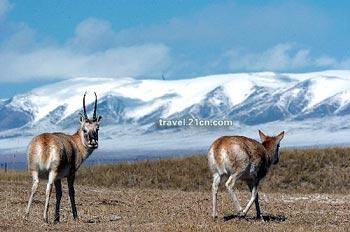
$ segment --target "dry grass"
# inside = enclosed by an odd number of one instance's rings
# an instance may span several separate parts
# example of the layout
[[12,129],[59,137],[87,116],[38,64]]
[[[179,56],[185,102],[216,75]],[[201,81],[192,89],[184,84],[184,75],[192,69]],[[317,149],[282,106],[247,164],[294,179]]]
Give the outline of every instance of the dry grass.
[[[211,185],[211,177],[208,168],[206,155],[198,155],[190,157],[131,163],[126,163],[115,165],[106,165],[87,167],[78,172],[79,183],[88,185],[112,187],[129,187],[146,188],[169,189],[179,189],[185,191],[202,191],[209,190]],[[325,149],[297,149],[282,151],[279,164],[272,169],[261,186],[262,190],[266,192],[289,192],[312,193],[320,192],[325,193],[346,193],[350,192],[350,148],[327,148]],[[239,189],[245,189],[246,186],[239,185]]]
[[[270,231],[328,231],[332,230],[347,231],[350,226],[350,198],[347,194],[350,190],[350,148],[326,148],[328,149],[291,150],[283,151],[280,163],[272,169],[261,187],[261,205],[263,214],[267,222],[258,221],[253,218],[254,210],[250,211],[247,219],[237,218],[232,213],[232,205],[225,193],[219,193],[219,201],[220,219],[215,222],[210,218],[211,204],[211,195],[210,191],[211,179],[207,166],[206,156],[200,155],[184,158],[178,158],[162,160],[84,167],[78,172],[76,191],[80,221],[74,222],[71,217],[68,199],[64,197],[62,208],[62,222],[58,225],[42,223],[42,216],[45,188],[42,182],[35,198],[33,210],[29,221],[22,218],[31,186],[30,176],[25,172],[10,171],[6,173],[0,170],[0,207],[3,211],[0,215],[0,231],[36,231],[40,230],[93,231],[97,230],[108,231],[204,231],[255,231],[259,230]],[[240,185],[238,195],[244,206],[249,196],[245,186]],[[54,196],[51,202],[50,215],[53,215]],[[64,195],[68,194],[64,183]]]
[[[210,190],[211,182],[211,177],[208,168],[206,155],[196,155],[190,157],[133,162],[129,162],[107,165],[83,166],[78,172],[77,183],[84,185],[112,187],[172,189],[178,189],[184,191],[203,191]],[[273,167],[260,187],[264,192],[283,192],[306,193],[346,193],[350,192],[350,148],[326,148],[324,149],[295,149],[282,151],[280,161],[278,165]],[[1,172],[0,180],[11,181],[27,181],[29,177],[28,172],[18,172],[10,170],[8,173]],[[238,184],[238,189],[246,189],[246,186]]]
[[274,167],[267,177],[263,188],[265,191],[269,190],[276,192],[291,192],[314,193],[318,192],[331,193],[342,193],[346,194],[350,192],[350,148],[327,148],[325,149],[317,149],[301,150],[299,149],[289,150],[282,153],[282,159],[278,165],[279,166]]

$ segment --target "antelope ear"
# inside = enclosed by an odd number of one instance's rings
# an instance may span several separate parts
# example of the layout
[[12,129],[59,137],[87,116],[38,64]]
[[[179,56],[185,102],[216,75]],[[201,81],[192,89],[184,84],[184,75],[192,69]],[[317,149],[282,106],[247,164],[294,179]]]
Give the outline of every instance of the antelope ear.
[[80,122],[81,124],[85,122],[85,118],[82,113],[79,113],[80,118]]
[[283,139],[284,135],[284,131],[283,131],[278,135],[276,136],[279,142]]
[[259,135],[262,142],[266,140],[267,136],[260,130],[259,131]]
[[97,121],[99,124],[102,118],[102,116],[98,116]]

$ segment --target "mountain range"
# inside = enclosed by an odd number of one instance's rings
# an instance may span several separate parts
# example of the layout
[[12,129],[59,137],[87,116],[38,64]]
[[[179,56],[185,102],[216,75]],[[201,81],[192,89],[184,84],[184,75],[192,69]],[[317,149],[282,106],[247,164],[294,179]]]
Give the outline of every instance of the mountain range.
[[[295,146],[326,144],[347,143],[345,136],[350,135],[347,121],[350,117],[350,70],[329,70],[320,72],[304,73],[275,73],[271,72],[224,74],[177,80],[163,80],[123,78],[74,78],[39,87],[23,94],[0,100],[0,149],[14,149],[23,150],[32,136],[43,131],[64,131],[73,133],[79,125],[79,114],[82,110],[82,95],[87,91],[86,101],[88,113],[92,113],[95,91],[98,96],[98,114],[103,116],[101,131],[101,141],[105,141],[103,149],[111,151],[117,149],[134,149],[138,150],[158,148],[171,149],[203,148],[209,146],[211,140],[222,134],[234,134],[241,133],[257,138],[257,128],[267,129],[271,133],[283,130],[290,134],[290,140],[286,139],[286,145]],[[189,117],[208,120],[231,120],[235,124],[229,128],[217,127],[195,128],[184,127],[162,128],[157,125],[159,119],[180,119]],[[304,142],[299,136],[308,137]],[[192,142],[186,145],[186,141]]]

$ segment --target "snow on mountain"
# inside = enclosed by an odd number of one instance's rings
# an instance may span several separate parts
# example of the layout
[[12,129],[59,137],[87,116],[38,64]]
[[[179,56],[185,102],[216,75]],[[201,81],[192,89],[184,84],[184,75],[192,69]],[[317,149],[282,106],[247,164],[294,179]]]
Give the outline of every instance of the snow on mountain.
[[[108,128],[109,134],[101,130],[103,135],[112,145],[114,136],[147,135],[151,133],[161,133],[155,125],[161,117],[170,119],[192,117],[203,119],[229,119],[235,122],[236,131],[240,128],[254,128],[272,124],[281,125],[285,122],[296,125],[303,130],[307,129],[299,123],[308,122],[306,127],[313,130],[318,130],[321,123],[315,124],[309,122],[318,119],[327,121],[325,117],[333,118],[332,128],[323,123],[323,128],[343,130],[348,129],[337,125],[338,118],[350,116],[350,70],[331,70],[326,71],[300,74],[267,72],[214,75],[182,80],[144,80],[129,78],[77,78],[59,82],[34,89],[28,93],[17,95],[9,99],[0,101],[0,138],[7,138],[32,135],[43,131],[60,130],[71,131],[78,126],[78,113],[82,111],[82,95],[87,91],[86,101],[88,113],[92,113],[94,98],[93,91],[98,94],[98,114],[103,115],[103,127]],[[186,128],[165,129],[163,133],[192,133]],[[217,134],[218,128],[207,128],[208,134]],[[190,136],[196,136],[197,132],[193,132]]]
[[311,81],[310,88],[310,95],[312,96],[311,100],[308,105],[308,108],[310,108],[321,102],[326,99],[336,94],[337,93],[350,89],[350,79],[346,79],[341,77],[318,77],[320,78],[314,78],[309,80]]
[[[257,73],[256,75],[252,74],[238,74],[218,75],[182,80],[172,80],[168,81],[158,80],[137,80],[129,78],[110,79],[104,78],[78,78],[60,82],[35,89],[26,94],[16,96],[11,100],[10,105],[16,108],[32,113],[34,118],[35,123],[46,116],[58,106],[63,105],[67,106],[61,119],[63,119],[81,108],[81,102],[82,94],[86,91],[92,93],[97,92],[100,98],[107,95],[120,96],[145,102],[148,105],[127,113],[132,117],[139,117],[146,113],[151,109],[155,109],[162,105],[169,103],[167,110],[163,115],[166,117],[183,110],[202,100],[207,93],[220,86],[223,86],[225,93],[229,98],[232,104],[236,105],[244,101],[249,94],[250,90],[256,85],[274,88],[280,87],[283,83],[272,73]],[[94,99],[92,94],[87,96],[87,104],[92,103]],[[166,95],[173,95],[172,99],[164,100]]]

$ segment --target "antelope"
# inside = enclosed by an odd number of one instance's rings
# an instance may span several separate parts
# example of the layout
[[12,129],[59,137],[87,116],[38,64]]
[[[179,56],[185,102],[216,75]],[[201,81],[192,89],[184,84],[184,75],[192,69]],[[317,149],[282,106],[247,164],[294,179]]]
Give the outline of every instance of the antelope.
[[48,214],[49,202],[53,185],[54,184],[56,192],[56,204],[54,222],[57,223],[60,219],[60,204],[62,196],[62,190],[61,179],[66,177],[67,179],[69,196],[74,220],[78,218],[75,200],[75,192],[74,188],[75,174],[78,169],[81,165],[91,154],[98,146],[98,131],[102,116],[96,116],[97,104],[97,96],[95,92],[94,110],[92,119],[89,119],[86,112],[85,101],[86,91],[83,98],[83,108],[84,114],[80,114],[80,128],[72,135],[70,135],[58,132],[54,133],[43,133],[33,138],[28,147],[27,155],[28,163],[28,167],[33,179],[33,184],[27,207],[25,217],[29,216],[30,208],[39,183],[39,179],[47,179],[46,196],[43,218],[46,223],[48,223]]
[[[284,136],[284,131],[276,136],[269,137],[259,130],[259,134],[261,142],[242,136],[223,136],[216,140],[211,146],[208,153],[208,160],[209,168],[213,176],[212,191],[212,197],[213,201],[212,210],[212,217],[217,219],[217,194],[219,185],[223,176],[227,176],[228,178],[225,184],[227,190],[236,210],[237,210],[240,216],[245,216],[255,201],[256,213],[257,218],[261,218],[261,214],[259,202],[258,190],[257,190],[259,183],[266,175],[271,166],[278,164],[280,155],[279,150],[280,142]],[[251,198],[243,211],[241,206],[234,191],[235,184],[238,179],[245,181],[251,192]]]

